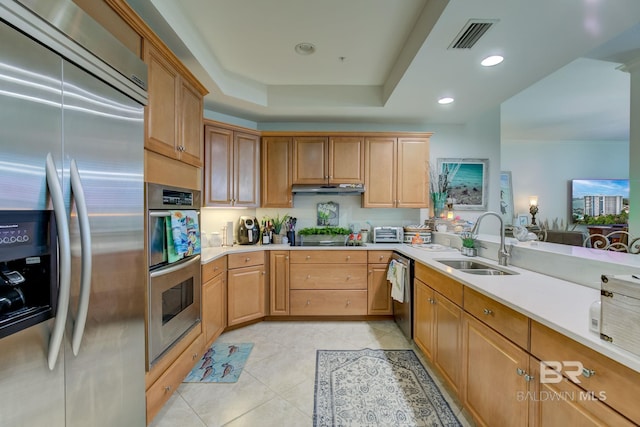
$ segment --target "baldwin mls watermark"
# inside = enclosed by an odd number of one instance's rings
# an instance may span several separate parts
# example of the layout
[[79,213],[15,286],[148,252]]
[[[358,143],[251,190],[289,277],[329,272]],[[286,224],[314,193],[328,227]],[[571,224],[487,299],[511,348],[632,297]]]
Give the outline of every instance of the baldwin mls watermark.
[[[576,384],[581,384],[581,378],[588,378],[595,375],[595,371],[584,368],[583,364],[579,361],[540,361],[539,366],[540,384],[556,384],[563,381],[563,374],[571,381]],[[594,392],[581,390],[577,391],[563,391],[541,390],[537,392],[529,391],[518,391],[515,398],[519,401],[585,401],[596,400],[605,401],[607,397],[605,391]]]

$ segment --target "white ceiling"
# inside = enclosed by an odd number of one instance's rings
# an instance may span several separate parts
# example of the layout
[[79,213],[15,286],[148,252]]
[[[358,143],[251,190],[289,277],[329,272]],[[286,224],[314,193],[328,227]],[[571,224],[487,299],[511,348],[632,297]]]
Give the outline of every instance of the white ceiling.
[[[640,58],[640,0],[538,0],[534,1],[490,0],[185,0],[127,0],[211,92],[205,99],[205,108],[260,123],[293,122],[384,123],[397,130],[401,125],[462,124],[487,110],[502,105],[502,137],[507,139],[598,140],[628,139],[629,117],[629,75],[616,69],[621,63]],[[469,19],[491,19],[497,22],[471,49],[447,49]],[[489,54],[502,54],[506,61],[488,69],[479,65],[480,60]],[[316,53],[304,57],[294,52],[294,46],[302,41],[315,44]],[[437,104],[438,97],[453,96],[456,102],[445,106]]]

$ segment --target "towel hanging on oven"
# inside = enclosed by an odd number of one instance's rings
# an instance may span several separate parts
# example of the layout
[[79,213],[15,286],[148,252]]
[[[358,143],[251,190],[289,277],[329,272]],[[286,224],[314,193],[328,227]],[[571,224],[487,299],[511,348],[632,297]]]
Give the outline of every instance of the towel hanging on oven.
[[200,235],[198,216],[196,210],[174,210],[170,212],[170,218],[171,232],[168,234],[168,238],[172,238],[175,251],[180,257],[198,254],[201,252]]

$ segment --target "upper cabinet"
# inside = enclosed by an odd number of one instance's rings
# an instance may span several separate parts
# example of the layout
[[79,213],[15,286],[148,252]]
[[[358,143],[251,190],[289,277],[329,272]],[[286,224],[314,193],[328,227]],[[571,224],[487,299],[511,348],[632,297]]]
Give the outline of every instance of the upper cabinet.
[[144,59],[148,66],[148,104],[145,110],[145,122],[146,128],[145,147],[152,151],[197,167],[202,166],[202,131],[203,97],[206,92],[197,82],[191,81],[170,58],[163,49],[158,48],[152,43],[145,41],[144,46]]
[[[205,121],[205,129],[204,148],[205,152],[204,189],[205,194],[204,205],[212,207],[259,207],[260,145],[259,133],[248,129],[225,126],[221,123]],[[290,191],[286,194],[290,196]]]
[[293,136],[293,184],[359,184],[364,182],[364,138],[360,136]]
[[429,184],[428,180],[429,138],[430,134],[422,134],[415,136],[372,136],[365,138],[365,192],[363,198],[363,207],[394,208],[428,208],[428,192]]
[[288,136],[275,136],[271,137],[263,137],[262,142],[262,169],[261,192],[261,199],[262,207],[280,208],[279,207],[289,208],[293,206],[292,199],[292,156],[293,138]]

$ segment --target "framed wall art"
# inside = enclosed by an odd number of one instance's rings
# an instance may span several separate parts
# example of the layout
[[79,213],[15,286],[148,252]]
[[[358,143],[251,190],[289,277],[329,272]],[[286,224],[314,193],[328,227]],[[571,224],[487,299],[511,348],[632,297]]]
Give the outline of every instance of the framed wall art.
[[450,158],[439,158],[438,162],[439,180],[447,179],[447,195],[454,200],[453,206],[454,210],[487,210],[488,202],[488,173],[489,159]]
[[514,219],[513,193],[512,184],[512,175],[510,171],[501,171],[500,176],[500,212],[505,225],[513,225]]

